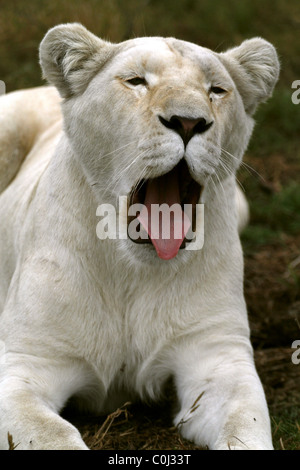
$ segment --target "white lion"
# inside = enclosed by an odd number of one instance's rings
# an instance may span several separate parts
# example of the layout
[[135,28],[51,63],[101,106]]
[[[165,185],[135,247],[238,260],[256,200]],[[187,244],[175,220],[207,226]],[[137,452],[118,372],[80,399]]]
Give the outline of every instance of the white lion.
[[[179,410],[174,420],[184,437],[213,449],[272,449],[269,417],[263,389],[255,368],[243,291],[243,257],[238,233],[237,200],[241,201],[246,216],[245,200],[236,194],[235,176],[253,129],[252,116],[258,104],[269,97],[278,78],[279,66],[275,48],[262,38],[247,39],[240,46],[219,54],[203,47],[172,38],[140,38],[114,44],[99,39],[78,24],[64,24],[51,29],[41,43],[40,60],[44,76],[54,86],[15,92],[1,97],[0,154],[0,313],[0,341],[4,348],[0,364],[0,448],[8,448],[8,432],[18,449],[87,449],[77,429],[58,415],[71,396],[77,403],[98,413],[111,411],[128,399],[157,399],[169,377],[173,377],[178,397]],[[129,203],[142,203],[151,211],[154,203],[205,205],[204,247],[195,251],[182,235],[181,241],[153,239],[151,223],[146,240],[121,237],[101,240],[96,236],[97,206],[109,203],[118,209],[120,219],[127,220],[127,206],[117,204],[119,196],[129,196]]]

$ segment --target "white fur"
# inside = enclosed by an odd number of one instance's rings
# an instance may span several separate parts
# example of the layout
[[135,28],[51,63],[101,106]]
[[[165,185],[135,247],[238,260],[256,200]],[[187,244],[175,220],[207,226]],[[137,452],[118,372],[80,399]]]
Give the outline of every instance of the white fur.
[[[107,412],[130,398],[157,399],[167,378],[174,376],[180,408],[175,421],[184,436],[212,449],[272,449],[268,412],[262,387],[254,366],[243,288],[243,258],[238,233],[235,175],[253,129],[251,114],[259,102],[270,96],[278,75],[278,63],[273,46],[259,38],[244,42],[241,46],[222,54],[176,39],[142,38],[114,45],[98,39],[79,24],[54,27],[43,40],[40,51],[43,74],[61,93],[64,125],[62,129],[58,95],[53,87],[18,92],[1,98],[1,119],[5,121],[8,110],[14,106],[0,140],[1,195],[0,200],[0,340],[4,342],[5,354],[0,363],[0,447],[8,448],[8,432],[19,449],[87,449],[77,430],[58,414],[70,397],[75,396],[79,404],[98,412]],[[159,260],[152,246],[135,244],[128,240],[99,240],[96,235],[96,208],[101,203],[116,203],[118,196],[127,194],[141,177],[155,177],[173,168],[184,156],[195,179],[206,188],[201,199],[205,204],[205,241],[202,251],[181,251],[170,261]],[[208,131],[193,137],[185,150],[179,135],[163,126],[156,116],[161,115],[167,119],[174,115],[198,117],[199,113],[215,122]],[[125,80],[142,74],[149,84],[134,86]],[[16,129],[23,129],[23,142],[14,153]],[[227,89],[226,95],[212,94],[211,85]],[[6,162],[13,161],[13,170]]]

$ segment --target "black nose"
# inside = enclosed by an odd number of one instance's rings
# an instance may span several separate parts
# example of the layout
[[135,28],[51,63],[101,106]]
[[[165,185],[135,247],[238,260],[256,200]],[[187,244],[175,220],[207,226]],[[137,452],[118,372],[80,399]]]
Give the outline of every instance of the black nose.
[[164,126],[177,132],[181,137],[185,145],[186,146],[192,137],[197,134],[201,134],[208,130],[212,125],[213,121],[209,122],[203,117],[196,118],[192,118],[174,115],[168,121],[161,116],[159,116],[159,120]]

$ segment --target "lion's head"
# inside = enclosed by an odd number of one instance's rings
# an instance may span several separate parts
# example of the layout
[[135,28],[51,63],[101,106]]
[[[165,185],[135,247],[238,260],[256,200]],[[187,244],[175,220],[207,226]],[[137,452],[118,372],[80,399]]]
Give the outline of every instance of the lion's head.
[[[79,24],[65,24],[51,29],[41,43],[40,60],[44,75],[50,83],[56,86],[64,100],[62,105],[66,132],[74,152],[83,167],[85,174],[100,202],[115,203],[119,195],[128,195],[130,203],[142,203],[150,209],[153,203],[179,204],[190,203],[194,207],[210,184],[216,186],[226,179],[234,177],[248,143],[253,127],[252,116],[258,104],[269,97],[278,78],[279,65],[274,46],[260,38],[246,40],[240,46],[223,53],[216,53],[206,48],[172,38],[148,37],[129,40],[119,44],[112,44],[96,37]],[[172,240],[165,244],[159,240],[155,245],[158,254],[167,259],[175,256],[184,239],[184,233],[179,243]]]

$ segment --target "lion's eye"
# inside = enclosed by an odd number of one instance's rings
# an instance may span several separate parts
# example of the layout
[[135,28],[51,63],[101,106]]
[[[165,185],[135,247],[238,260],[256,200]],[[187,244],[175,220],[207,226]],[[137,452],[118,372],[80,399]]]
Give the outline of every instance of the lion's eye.
[[211,92],[215,94],[219,94],[219,95],[227,92],[226,91],[226,90],[220,87],[214,86],[213,85],[210,89],[210,93]]
[[126,80],[126,82],[134,86],[142,85],[146,86],[147,84],[147,82],[145,78],[141,77],[136,77]]

